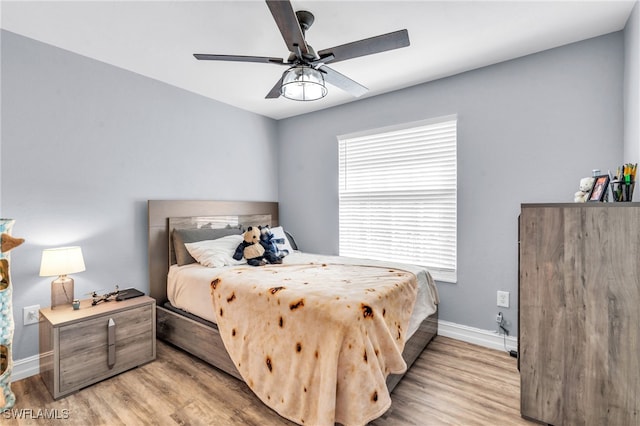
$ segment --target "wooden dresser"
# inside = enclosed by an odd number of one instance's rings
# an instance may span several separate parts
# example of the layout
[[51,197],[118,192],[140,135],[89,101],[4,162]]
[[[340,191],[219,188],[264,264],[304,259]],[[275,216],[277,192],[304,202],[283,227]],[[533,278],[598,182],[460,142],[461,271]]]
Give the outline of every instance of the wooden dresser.
[[583,204],[522,204],[520,219],[519,330],[521,389],[521,413],[523,417],[554,425],[640,425],[640,203],[587,203]]
[[92,384],[155,359],[156,355],[155,323],[155,299],[145,296],[122,301],[111,301],[91,306],[91,299],[82,300],[80,310],[74,310],[70,307],[59,307],[53,310],[49,308],[40,310],[40,373],[52,396],[57,399]]

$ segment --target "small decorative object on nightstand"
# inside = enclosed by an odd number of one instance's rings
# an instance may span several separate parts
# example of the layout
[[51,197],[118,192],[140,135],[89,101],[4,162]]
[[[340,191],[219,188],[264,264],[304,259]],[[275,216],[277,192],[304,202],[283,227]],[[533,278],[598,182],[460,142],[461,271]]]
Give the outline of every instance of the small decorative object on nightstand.
[[80,309],[76,310],[71,306],[61,307],[54,310],[47,308],[40,310],[42,320],[40,324],[40,372],[44,382],[55,400],[87,386],[153,360],[156,356],[156,316],[155,299],[145,296],[122,301],[115,301],[92,306],[92,299],[80,300]]
[[59,276],[51,284],[51,308],[54,309],[58,306],[71,306],[74,299],[74,280],[66,275],[70,274],[85,271],[85,265],[80,247],[63,247],[61,248],[47,249],[43,250],[41,262],[40,276]]

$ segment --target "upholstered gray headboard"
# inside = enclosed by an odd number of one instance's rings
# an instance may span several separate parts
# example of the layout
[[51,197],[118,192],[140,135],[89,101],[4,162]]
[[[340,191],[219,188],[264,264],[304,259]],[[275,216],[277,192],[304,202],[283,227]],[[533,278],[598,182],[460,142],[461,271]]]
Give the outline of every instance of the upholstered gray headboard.
[[278,202],[228,201],[192,200],[148,200],[148,229],[149,289],[150,296],[156,299],[158,306],[167,301],[166,285],[170,261],[170,245],[171,229],[169,225],[169,218],[185,218],[185,223],[189,223],[189,218],[201,217],[230,216],[253,217],[257,220],[265,220],[260,217],[271,216],[271,226],[278,226]]

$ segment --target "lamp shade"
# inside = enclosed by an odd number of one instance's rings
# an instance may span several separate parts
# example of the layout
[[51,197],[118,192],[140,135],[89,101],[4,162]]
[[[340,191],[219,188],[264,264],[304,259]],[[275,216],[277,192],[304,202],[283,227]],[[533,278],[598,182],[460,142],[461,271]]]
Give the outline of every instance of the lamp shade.
[[67,247],[48,249],[43,250],[40,271],[40,276],[60,276],[85,271],[85,266],[81,249],[80,247],[75,246],[73,247]]
[[288,69],[283,76],[281,90],[281,94],[286,98],[301,101],[310,101],[319,99],[324,97],[328,92],[321,72],[307,65],[297,65]]

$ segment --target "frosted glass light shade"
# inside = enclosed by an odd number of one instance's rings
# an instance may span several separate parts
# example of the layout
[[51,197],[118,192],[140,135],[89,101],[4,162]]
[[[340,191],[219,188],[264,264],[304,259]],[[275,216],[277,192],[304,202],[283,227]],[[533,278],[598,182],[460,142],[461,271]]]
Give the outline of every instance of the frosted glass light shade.
[[307,65],[298,65],[286,70],[282,81],[281,94],[286,98],[301,101],[310,101],[319,99],[325,97],[328,91],[325,85],[324,79],[321,72]]
[[81,249],[80,247],[75,246],[73,247],[66,247],[43,250],[40,271],[40,276],[63,276],[69,274],[85,271],[85,266]]
[[85,267],[81,249],[80,247],[61,247],[63,248],[47,249],[43,250],[40,271],[40,276],[57,276],[59,277],[51,282],[51,308],[71,306],[74,299],[74,280],[66,275],[84,271]]

